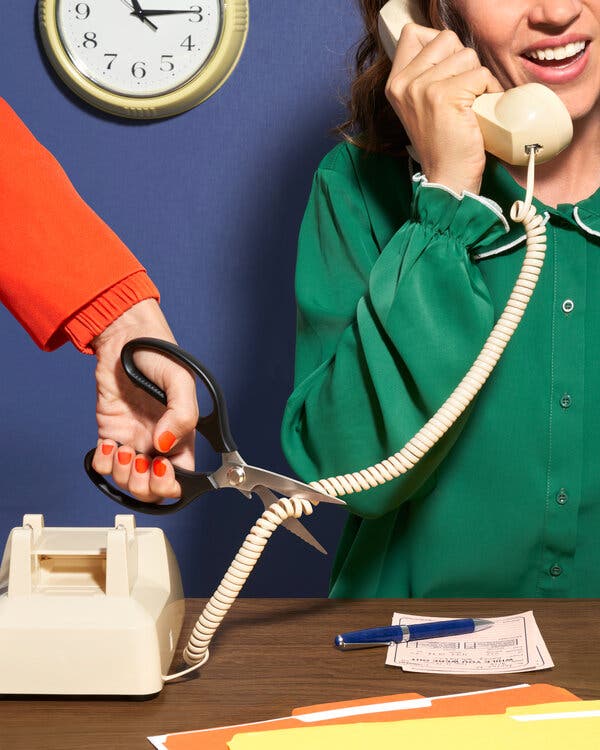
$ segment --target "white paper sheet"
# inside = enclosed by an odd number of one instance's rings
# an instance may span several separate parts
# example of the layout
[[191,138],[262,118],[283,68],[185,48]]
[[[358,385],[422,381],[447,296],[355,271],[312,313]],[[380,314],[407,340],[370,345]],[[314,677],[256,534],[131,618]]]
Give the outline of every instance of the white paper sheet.
[[[472,634],[438,638],[394,644],[387,651],[386,664],[401,667],[404,671],[433,673],[482,674],[496,674],[550,669],[554,665],[531,610],[524,613],[496,618],[484,617],[494,623],[491,627]],[[454,618],[431,617],[394,613],[392,625],[407,625]]]

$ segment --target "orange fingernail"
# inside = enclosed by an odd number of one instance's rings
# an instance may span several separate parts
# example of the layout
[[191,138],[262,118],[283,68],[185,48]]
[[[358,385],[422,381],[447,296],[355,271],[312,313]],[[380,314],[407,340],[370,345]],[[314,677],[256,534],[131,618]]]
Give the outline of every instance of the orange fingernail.
[[166,470],[166,464],[162,460],[157,458],[153,462],[152,468],[156,476],[161,477],[165,476]]
[[103,454],[105,455],[109,455],[113,452],[114,446],[109,444],[102,444],[102,448],[101,449]]
[[173,446],[176,440],[176,436],[168,430],[159,435],[158,441],[159,449],[163,452],[168,452]]
[[135,461],[135,468],[137,472],[141,473],[145,473],[148,469],[150,464],[148,460],[144,458],[138,457]]
[[124,451],[118,451],[117,456],[118,460],[121,465],[126,465],[130,463],[132,456],[133,455],[129,453]]

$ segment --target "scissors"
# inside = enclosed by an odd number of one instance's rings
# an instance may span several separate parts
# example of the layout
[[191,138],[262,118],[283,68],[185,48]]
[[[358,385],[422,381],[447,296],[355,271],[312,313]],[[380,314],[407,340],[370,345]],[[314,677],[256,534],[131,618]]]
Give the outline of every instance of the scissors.
[[[249,498],[256,492],[266,508],[278,500],[275,492],[287,497],[299,496],[313,503],[323,502],[344,505],[344,501],[321,492],[298,480],[247,464],[240,455],[230,430],[227,408],[223,393],[216,379],[206,367],[191,355],[172,343],[152,338],[138,338],[126,343],[121,352],[121,360],[124,370],[131,381],[165,406],[168,400],[163,390],[141,373],[134,363],[132,354],[139,349],[149,349],[163,354],[187,367],[203,383],[212,401],[212,413],[198,418],[196,430],[206,438],[214,450],[221,455],[221,465],[213,472],[195,472],[174,466],[175,477],[181,488],[181,497],[174,502],[164,504],[146,503],[130,496],[112,485],[91,466],[95,449],[91,449],[84,458],[85,471],[97,488],[114,501],[131,510],[148,514],[159,515],[178,511],[208,492],[233,487]],[[286,528],[323,553],[327,552],[297,518],[288,518],[283,524]]]

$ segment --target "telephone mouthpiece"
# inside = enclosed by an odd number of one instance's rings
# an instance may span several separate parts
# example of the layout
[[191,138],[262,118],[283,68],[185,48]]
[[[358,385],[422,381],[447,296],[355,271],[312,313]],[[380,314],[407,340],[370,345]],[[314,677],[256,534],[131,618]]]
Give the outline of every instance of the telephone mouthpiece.
[[535,159],[536,165],[550,160],[570,144],[573,133],[573,126],[568,110],[560,98],[550,88],[538,83],[529,83],[500,93],[484,94],[478,97],[472,105],[483,135],[486,150],[504,161],[517,166],[526,166],[529,159],[528,146],[537,145]]

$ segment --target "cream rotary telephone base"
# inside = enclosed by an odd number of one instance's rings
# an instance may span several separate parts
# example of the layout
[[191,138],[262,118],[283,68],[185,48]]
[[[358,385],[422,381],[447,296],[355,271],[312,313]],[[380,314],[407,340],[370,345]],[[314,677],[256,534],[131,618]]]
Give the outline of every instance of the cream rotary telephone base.
[[114,528],[45,528],[43,515],[28,514],[23,517],[23,526],[14,528],[9,535],[0,570],[0,694],[21,695],[77,695],[151,697],[160,692],[163,686],[162,674],[168,672],[181,629],[184,615],[184,599],[178,564],[168,540],[159,528],[136,528],[134,515],[116,515]]

